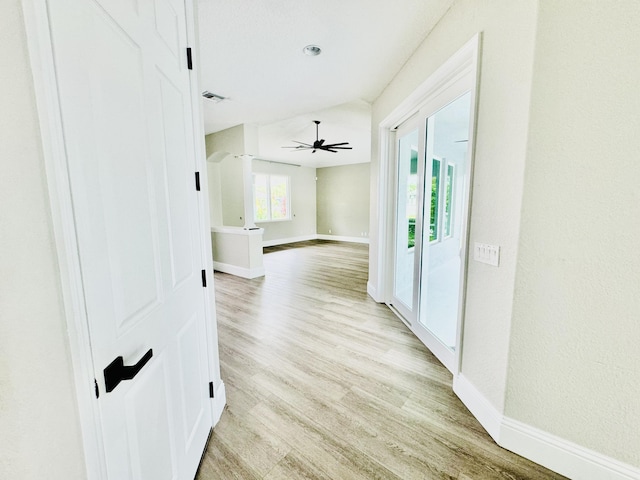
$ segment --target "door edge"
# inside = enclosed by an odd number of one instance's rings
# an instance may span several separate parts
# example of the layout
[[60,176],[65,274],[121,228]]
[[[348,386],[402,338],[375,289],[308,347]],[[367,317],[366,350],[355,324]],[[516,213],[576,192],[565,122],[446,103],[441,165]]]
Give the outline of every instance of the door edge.
[[54,245],[60,273],[63,313],[66,321],[69,350],[72,366],[85,467],[88,480],[107,480],[106,463],[102,441],[102,430],[99,407],[96,401],[95,374],[88,323],[84,306],[84,296],[78,247],[76,240],[76,228],[73,212],[67,166],[62,123],[47,0],[23,0],[22,4],[30,63],[35,89],[36,105],[53,227]]

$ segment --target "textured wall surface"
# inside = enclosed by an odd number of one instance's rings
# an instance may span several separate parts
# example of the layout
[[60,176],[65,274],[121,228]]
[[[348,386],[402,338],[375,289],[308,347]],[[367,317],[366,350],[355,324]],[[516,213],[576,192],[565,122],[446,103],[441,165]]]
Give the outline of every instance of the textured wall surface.
[[342,236],[368,238],[369,224],[369,209],[370,205],[369,190],[370,163],[357,164],[317,169],[317,233]]
[[0,18],[0,55],[6,68],[0,69],[0,160],[2,167],[0,178],[0,314],[0,478],[27,480],[41,479],[62,480],[86,478],[67,335],[61,300],[61,290],[58,266],[53,239],[52,224],[39,130],[20,0],[8,0],[3,3]]
[[638,47],[640,43],[640,4],[636,1],[602,2],[598,0],[540,1],[533,87],[529,143],[522,212],[522,219],[509,364],[506,415],[640,468],[640,320],[640,254],[637,247],[640,236],[640,161],[640,111]]

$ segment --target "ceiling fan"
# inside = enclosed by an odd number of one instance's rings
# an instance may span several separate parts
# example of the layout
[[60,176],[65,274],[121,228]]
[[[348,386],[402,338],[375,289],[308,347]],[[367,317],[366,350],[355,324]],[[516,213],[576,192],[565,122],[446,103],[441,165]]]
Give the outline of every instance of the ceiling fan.
[[330,144],[325,144],[325,139],[319,139],[318,132],[318,127],[321,122],[317,120],[313,120],[316,125],[316,140],[311,144],[296,141],[292,141],[300,145],[294,146],[286,146],[281,148],[290,148],[298,150],[312,150],[312,153],[314,153],[318,150],[322,150],[331,152],[335,153],[339,150],[346,149],[352,149],[352,147],[346,146],[350,143],[345,142]]

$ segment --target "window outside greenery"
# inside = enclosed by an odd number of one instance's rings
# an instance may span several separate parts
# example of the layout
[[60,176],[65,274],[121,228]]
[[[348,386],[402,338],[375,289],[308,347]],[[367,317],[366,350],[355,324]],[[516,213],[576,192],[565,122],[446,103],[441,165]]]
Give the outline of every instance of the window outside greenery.
[[445,196],[444,219],[444,235],[446,239],[452,235],[452,211],[451,213],[452,205],[453,184],[454,174],[454,168],[455,168],[453,164],[447,164],[447,173],[445,187]]
[[262,222],[274,220],[286,220],[290,219],[289,180],[289,176],[262,174],[254,174],[254,221],[258,222]]
[[408,248],[410,249],[415,246],[415,226],[417,210],[417,194],[418,178],[417,174],[418,166],[418,152],[417,147],[412,146],[411,148],[409,168],[409,174],[407,180],[407,210],[406,208],[408,231]]
[[431,194],[430,217],[430,231],[429,240],[434,241],[438,239],[438,227],[439,205],[439,201],[441,161],[434,158],[432,162],[432,171]]

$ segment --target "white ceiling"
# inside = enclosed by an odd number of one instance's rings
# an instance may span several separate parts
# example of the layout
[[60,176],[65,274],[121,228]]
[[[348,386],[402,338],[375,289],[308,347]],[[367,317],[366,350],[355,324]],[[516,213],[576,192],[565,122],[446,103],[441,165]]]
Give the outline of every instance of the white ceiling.
[[[260,125],[258,157],[312,166],[323,166],[370,161],[370,103],[374,101],[449,7],[453,0],[198,0],[201,88],[229,98],[217,104],[203,99],[206,134],[244,123]],[[309,143],[316,138],[314,120],[320,120],[320,137],[332,143],[347,141],[355,148],[336,153],[326,152],[289,151],[281,148],[295,140]],[[301,50],[310,43],[322,47],[322,54],[316,57],[305,56]]]

